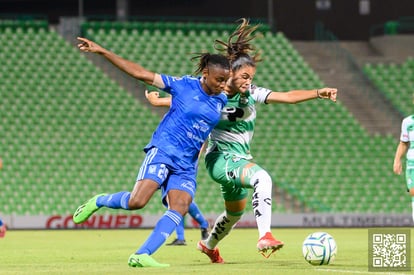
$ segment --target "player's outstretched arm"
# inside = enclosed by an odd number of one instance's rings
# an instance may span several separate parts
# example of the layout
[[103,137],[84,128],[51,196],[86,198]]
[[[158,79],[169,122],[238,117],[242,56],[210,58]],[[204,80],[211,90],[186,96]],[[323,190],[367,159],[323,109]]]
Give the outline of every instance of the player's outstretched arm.
[[319,98],[324,99],[328,99],[336,103],[337,95],[337,88],[321,88],[323,89],[305,90],[293,90],[286,92],[280,92],[272,91],[265,102],[270,103],[291,103],[289,104],[297,103],[313,99]]
[[140,65],[131,61],[125,59],[108,50],[96,43],[92,41],[81,37],[76,38],[81,42],[78,45],[78,47],[81,51],[86,52],[90,52],[100,54],[117,67],[121,70],[137,79],[141,80],[148,84],[153,85],[159,88],[164,88],[164,85],[160,75],[153,72],[147,70]]
[[401,141],[400,142],[397,147],[394,159],[393,168],[394,173],[398,175],[399,175],[402,173],[403,167],[401,159],[407,153],[409,146],[409,142],[405,142]]
[[155,91],[148,92],[148,90],[146,90],[145,93],[145,95],[150,104],[157,107],[170,107],[171,105],[171,97],[166,97],[162,98],[159,96],[159,92]]

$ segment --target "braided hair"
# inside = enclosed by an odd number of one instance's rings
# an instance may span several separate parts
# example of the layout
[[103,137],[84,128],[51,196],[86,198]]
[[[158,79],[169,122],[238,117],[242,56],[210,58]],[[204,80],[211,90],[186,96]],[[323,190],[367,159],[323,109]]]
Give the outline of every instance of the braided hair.
[[242,21],[235,31],[231,34],[226,42],[219,40],[215,40],[215,48],[221,52],[225,52],[227,57],[230,61],[232,70],[236,71],[245,65],[256,67],[256,63],[261,62],[260,54],[250,42],[250,41],[254,39],[259,35],[253,35],[253,32],[256,31],[259,25],[251,26],[248,19],[242,18],[241,21]]
[[196,56],[192,57],[191,60],[199,59],[197,66],[197,68],[194,73],[196,75],[200,73],[206,68],[211,66],[215,66],[228,70],[230,70],[230,63],[229,59],[225,56],[221,54],[201,53]]

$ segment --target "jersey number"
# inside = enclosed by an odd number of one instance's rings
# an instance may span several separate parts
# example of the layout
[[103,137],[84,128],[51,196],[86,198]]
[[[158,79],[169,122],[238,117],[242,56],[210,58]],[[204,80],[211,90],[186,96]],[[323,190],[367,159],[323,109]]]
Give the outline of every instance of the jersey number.
[[237,120],[237,118],[242,118],[244,116],[244,112],[243,109],[234,107],[228,107],[224,109],[227,115],[228,120],[233,122]]

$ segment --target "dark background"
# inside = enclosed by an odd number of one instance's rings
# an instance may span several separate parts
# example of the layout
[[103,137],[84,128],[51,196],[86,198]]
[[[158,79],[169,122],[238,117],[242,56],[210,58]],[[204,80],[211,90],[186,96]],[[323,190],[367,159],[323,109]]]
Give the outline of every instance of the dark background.
[[[119,5],[127,6],[128,19],[157,19],[168,16],[177,19],[187,18],[209,20],[213,18],[222,21],[230,21],[242,17],[255,18],[268,22],[270,16],[274,24],[274,30],[283,31],[289,39],[302,40],[314,39],[315,22],[321,22],[341,40],[365,40],[369,39],[371,27],[384,23],[389,20],[394,20],[408,16],[414,16],[414,0],[197,0],[83,0],[83,14],[86,18],[95,19],[116,19]],[[77,16],[79,12],[79,0],[0,0],[0,17],[20,17],[30,15],[46,18],[52,24],[58,23],[61,16]],[[365,15],[359,13],[360,1],[369,1],[370,13]],[[317,10],[316,1],[330,1],[330,10]],[[268,6],[271,1],[274,7],[269,11]]]

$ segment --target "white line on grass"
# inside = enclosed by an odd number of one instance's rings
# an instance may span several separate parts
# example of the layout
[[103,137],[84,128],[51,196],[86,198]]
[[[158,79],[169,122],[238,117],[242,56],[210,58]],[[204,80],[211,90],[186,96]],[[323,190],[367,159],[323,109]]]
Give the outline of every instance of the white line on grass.
[[[396,274],[393,272],[387,272],[389,273],[381,272],[375,272],[365,271],[347,270],[329,269],[315,269],[319,271],[331,272],[335,272],[335,273],[339,272],[344,273],[361,274],[376,274],[389,275]],[[411,275],[407,273],[399,273],[398,271],[398,275]]]

